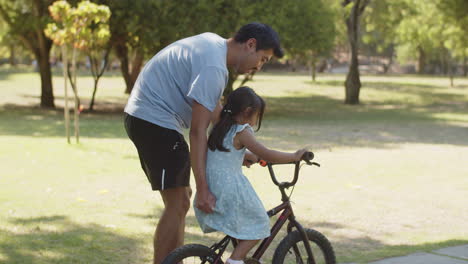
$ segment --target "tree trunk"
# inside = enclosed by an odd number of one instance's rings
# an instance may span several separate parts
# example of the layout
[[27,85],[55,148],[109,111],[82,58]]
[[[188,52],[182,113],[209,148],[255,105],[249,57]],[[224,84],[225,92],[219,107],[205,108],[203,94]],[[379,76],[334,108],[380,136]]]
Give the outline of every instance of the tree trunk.
[[70,119],[69,115],[68,94],[68,60],[67,49],[66,45],[62,45],[61,52],[62,50],[62,65],[63,69],[64,85],[64,110],[65,128],[66,132],[67,142],[69,144],[71,143],[70,138]]
[[244,74],[244,78],[241,83],[239,87],[244,86],[244,84],[248,82],[249,81],[253,80],[253,78],[256,73],[256,71],[252,71],[251,73]]
[[136,52],[135,56],[131,64],[130,79],[130,81],[131,85],[129,90],[129,86],[127,86],[126,91],[127,94],[130,94],[137,79],[142,67],[144,59],[144,57],[143,53],[141,49],[137,49]]
[[467,77],[468,73],[467,57],[465,53],[464,55],[463,60],[463,73],[464,77]]
[[226,86],[226,87],[223,92],[224,102],[225,103],[227,98],[229,95],[233,90],[233,85],[236,80],[238,76],[238,74],[234,71],[229,70],[229,75],[228,82]]
[[128,48],[125,43],[119,43],[115,45],[116,54],[120,62],[120,66],[123,78],[124,78],[126,85],[125,93],[130,94],[132,90],[138,76],[141,70],[141,65],[142,67],[144,57],[142,49],[136,49],[136,54],[131,64],[129,58],[129,52]]
[[9,62],[12,67],[16,67],[16,59],[15,46],[14,44],[10,44],[10,51]]
[[312,56],[311,61],[311,73],[312,81],[315,82],[316,80],[317,67],[316,66],[316,58],[313,54]]
[[77,93],[75,80],[77,79],[73,77],[72,70],[72,63],[68,63],[67,68],[68,66],[68,68],[67,72],[69,81],[71,86],[71,88],[78,101],[78,105],[82,104],[81,103],[81,100],[78,95]]
[[52,81],[52,77],[49,59],[50,49],[41,49],[38,55],[36,52],[36,59],[38,63],[40,73],[41,81],[41,97],[40,106],[46,108],[55,108],[53,90]]
[[74,129],[76,141],[76,143],[79,143],[79,133],[80,135],[79,128],[79,119],[80,107],[78,97],[77,83],[76,79],[77,75],[76,68],[76,49],[77,48],[73,47],[72,60],[72,76],[73,82],[75,86],[74,107]]
[[94,110],[94,106],[95,98],[97,90],[99,78],[95,78],[97,79],[94,79],[94,87],[93,91],[92,96],[89,107],[89,111],[93,111]]
[[450,81],[450,86],[453,87],[454,87],[454,74],[452,62],[452,57],[450,53],[451,52],[447,50],[446,53],[447,54],[446,59],[447,69],[448,67],[448,73]]
[[[359,97],[361,85],[360,78],[359,67],[358,69],[359,63],[357,53],[357,51],[352,51],[352,56],[348,74],[345,83],[345,104],[359,104]],[[352,48],[352,50],[358,48],[356,47]]]
[[131,90],[133,86],[133,85],[130,80],[129,66],[128,53],[128,49],[125,43],[119,43],[115,45],[116,54],[120,62],[120,67],[122,75],[126,84],[126,88],[125,93],[129,93],[127,91]]
[[95,98],[98,86],[99,79],[101,78],[105,71],[108,67],[109,63],[109,56],[111,48],[112,47],[108,47],[105,51],[104,58],[104,65],[101,65],[101,64],[98,58],[93,58],[95,57],[91,54],[88,55],[91,65],[91,69],[94,80],[94,87],[91,100],[89,107],[89,110],[92,111],[94,106]]
[[[359,30],[359,18],[368,2],[369,1],[364,2],[361,6],[360,0],[356,0],[349,16],[346,21],[347,30],[351,53],[351,61],[345,83],[345,104],[359,104],[359,95],[361,86],[359,70],[358,52]],[[350,3],[349,1],[345,1],[345,3]]]
[[441,73],[444,75],[448,75],[448,69],[449,65],[448,58],[448,53],[445,48],[442,48],[441,52],[439,58],[440,56]]
[[418,59],[418,72],[419,74],[423,74],[425,72],[426,56],[425,51],[420,47],[418,47],[419,58]]
[[316,72],[320,73],[324,73],[327,69],[328,65],[328,63],[327,59],[322,59],[317,68]]
[[388,63],[383,65],[383,73],[386,74],[387,74],[393,62],[394,49],[392,45],[391,49],[390,54],[388,57]]

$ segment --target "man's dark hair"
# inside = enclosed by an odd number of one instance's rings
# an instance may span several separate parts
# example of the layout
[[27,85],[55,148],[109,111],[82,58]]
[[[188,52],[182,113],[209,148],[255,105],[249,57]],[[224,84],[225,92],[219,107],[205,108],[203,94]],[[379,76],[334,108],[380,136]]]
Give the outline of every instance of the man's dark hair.
[[269,26],[262,23],[254,22],[245,25],[241,27],[235,35],[234,40],[239,43],[245,43],[248,39],[252,38],[256,39],[256,50],[264,50],[273,49],[274,56],[278,58],[283,57],[284,53],[282,49],[281,49],[279,37],[276,31],[275,31]]

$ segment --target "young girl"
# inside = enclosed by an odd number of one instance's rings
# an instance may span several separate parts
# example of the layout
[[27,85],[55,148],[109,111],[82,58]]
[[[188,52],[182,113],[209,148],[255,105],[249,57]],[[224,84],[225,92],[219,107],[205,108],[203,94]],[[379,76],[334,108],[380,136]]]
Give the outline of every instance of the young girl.
[[240,87],[232,92],[228,98],[227,103],[223,108],[219,122],[214,127],[208,139],[208,147],[206,171],[206,179],[210,190],[216,198],[216,203],[212,214],[207,214],[194,207],[197,219],[204,232],[220,231],[239,240],[239,243],[226,263],[237,264],[242,264],[249,250],[253,248],[258,241],[270,235],[269,218],[263,205],[250,183],[242,172],[242,166],[246,149],[265,161],[276,163],[283,163],[295,161],[299,161],[306,150],[302,149],[294,153],[279,152],[265,147],[255,139],[252,127],[258,123],[258,131],[260,127],[265,107],[264,101],[250,87]]

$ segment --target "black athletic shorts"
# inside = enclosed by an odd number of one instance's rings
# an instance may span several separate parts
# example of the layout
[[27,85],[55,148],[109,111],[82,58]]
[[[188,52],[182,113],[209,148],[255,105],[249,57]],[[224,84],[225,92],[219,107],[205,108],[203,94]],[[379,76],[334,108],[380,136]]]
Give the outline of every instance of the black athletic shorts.
[[128,135],[136,147],[142,168],[151,184],[152,190],[163,190],[183,186],[190,186],[190,161],[188,145],[181,134],[174,130],[165,128],[127,114],[125,114],[125,127]]

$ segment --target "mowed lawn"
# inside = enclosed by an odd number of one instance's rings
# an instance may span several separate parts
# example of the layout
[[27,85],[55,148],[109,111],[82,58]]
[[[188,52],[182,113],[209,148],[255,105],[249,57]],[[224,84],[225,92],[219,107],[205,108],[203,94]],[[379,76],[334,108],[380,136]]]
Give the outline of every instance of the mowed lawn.
[[[361,104],[356,106],[343,105],[345,75],[319,75],[317,83],[312,83],[307,75],[279,73],[262,73],[248,84],[267,100],[267,112],[258,138],[270,147],[291,152],[304,146],[313,150],[321,168],[302,166],[301,176],[292,196],[296,216],[304,226],[318,230],[327,236],[334,246],[338,261],[364,263],[386,257],[468,243],[468,79],[455,79],[455,87],[450,88],[448,78],[412,76],[362,76]],[[54,79],[57,110],[45,110],[37,107],[40,93],[40,81],[38,73],[1,73],[0,78],[0,263],[150,263],[152,256],[152,236],[162,204],[158,193],[152,192],[142,171],[133,144],[127,139],[122,122],[122,110],[126,101],[123,79],[116,73],[103,77],[97,96],[97,112],[81,114],[81,143],[68,145],[64,136],[63,115],[63,81],[58,74]],[[271,181],[265,168],[254,166],[244,170],[268,209],[280,203],[280,194]],[[199,228],[191,208],[187,218],[186,242],[209,244],[220,238],[220,234],[204,235]],[[82,75],[78,81],[80,95],[85,107],[91,94],[92,78]],[[290,166],[277,166],[277,174],[287,177],[293,173]],[[266,264],[273,256],[273,246],[264,258]]]

